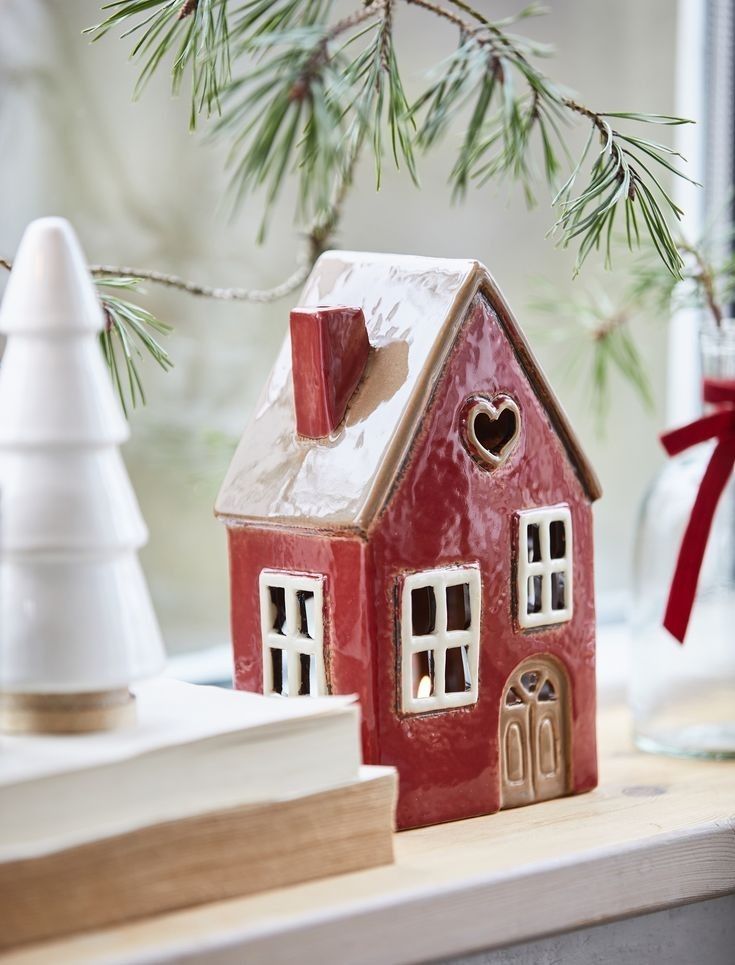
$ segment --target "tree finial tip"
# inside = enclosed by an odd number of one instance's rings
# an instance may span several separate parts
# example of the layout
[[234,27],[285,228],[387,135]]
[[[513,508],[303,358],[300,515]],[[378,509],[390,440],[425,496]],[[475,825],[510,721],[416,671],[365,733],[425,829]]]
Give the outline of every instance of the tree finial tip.
[[0,331],[5,333],[74,332],[97,332],[103,328],[103,320],[98,298],[86,265],[85,259],[73,228],[66,219],[59,217],[42,217],[30,223],[22,238],[0,310]]

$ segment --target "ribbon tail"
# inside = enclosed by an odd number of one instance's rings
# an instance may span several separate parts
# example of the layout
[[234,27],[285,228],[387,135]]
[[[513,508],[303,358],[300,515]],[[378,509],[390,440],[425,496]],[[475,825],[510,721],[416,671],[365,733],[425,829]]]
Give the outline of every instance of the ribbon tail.
[[735,464],[735,441],[732,437],[720,442],[713,452],[702,480],[681,545],[671,586],[663,625],[680,643],[684,641],[694,601],[701,567],[714,515],[719,501]]

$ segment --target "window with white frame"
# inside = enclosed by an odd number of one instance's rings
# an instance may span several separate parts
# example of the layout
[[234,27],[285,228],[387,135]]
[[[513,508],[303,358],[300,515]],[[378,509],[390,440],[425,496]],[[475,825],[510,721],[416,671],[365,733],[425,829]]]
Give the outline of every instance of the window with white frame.
[[565,505],[524,511],[518,514],[519,521],[517,571],[518,624],[524,629],[556,624],[570,620],[572,616],[573,573],[572,568],[573,553],[571,512]]
[[402,590],[400,627],[401,649],[401,703],[404,714],[455,708],[475,703],[478,698],[479,639],[481,586],[479,570],[475,567],[450,567],[412,574],[405,577]]
[[324,662],[323,577],[288,573],[274,570],[263,570],[260,575],[260,598],[264,693],[283,696],[322,695],[327,693]]

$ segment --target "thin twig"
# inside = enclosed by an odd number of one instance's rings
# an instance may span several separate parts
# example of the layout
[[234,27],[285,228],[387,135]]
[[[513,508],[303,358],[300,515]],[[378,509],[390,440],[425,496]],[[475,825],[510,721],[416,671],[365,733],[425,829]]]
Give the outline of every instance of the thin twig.
[[[89,266],[90,275],[103,281],[105,277],[129,277],[186,292],[187,294],[227,301],[240,301],[263,304],[277,301],[292,293],[303,284],[317,259],[329,246],[339,223],[342,207],[352,183],[354,171],[362,144],[361,140],[355,147],[338,185],[329,210],[321,220],[314,224],[307,234],[307,248],[299,259],[297,269],[280,284],[269,289],[249,289],[234,287],[219,287],[200,284],[173,274],[138,267],[95,264]],[[0,268],[11,271],[14,263],[0,256]]]
[[378,0],[378,2],[370,3],[366,3],[364,8],[336,22],[327,32],[324,39],[328,42],[354,27],[359,25],[371,18],[380,15],[385,7],[392,1],[390,0]]
[[610,132],[610,128],[600,113],[594,111],[568,97],[562,97],[561,102],[566,108],[588,119],[599,132],[602,139],[606,140]]
[[321,220],[311,228],[308,235],[310,264],[315,263],[318,258],[329,246],[339,225],[341,218],[343,206],[353,182],[354,171],[357,163],[362,145],[362,138],[360,138],[354,148],[334,194],[329,210]]
[[[148,269],[125,266],[99,265],[90,265],[89,270],[92,276],[102,279],[108,276],[123,276],[153,283],[165,287],[177,289],[193,295],[228,301],[243,301],[255,303],[267,303],[279,300],[296,290],[304,282],[313,264],[311,257],[303,256],[295,271],[280,284],[270,289],[224,288],[204,285],[189,281],[179,276]],[[4,258],[0,258],[0,266],[8,271],[12,270],[12,262]]]
[[718,300],[715,284],[715,276],[713,270],[707,263],[700,250],[695,246],[683,240],[679,240],[679,249],[691,255],[696,264],[698,272],[694,280],[700,284],[708,308],[711,313],[718,328],[722,326],[724,312]]
[[178,14],[178,19],[181,20],[186,18],[196,11],[198,4],[198,0],[185,0]]
[[124,266],[90,265],[90,272],[94,277],[115,276],[120,275],[132,277],[166,287],[177,289],[193,295],[227,301],[241,301],[257,303],[269,303],[280,299],[291,293],[301,285],[307,277],[311,267],[311,260],[304,258],[294,272],[280,284],[270,289],[249,289],[233,287],[226,288],[205,285],[192,282],[178,276],[157,271]]
[[592,332],[592,338],[596,341],[601,341],[609,337],[615,331],[628,325],[631,320],[631,311],[626,308],[620,308],[601,321],[599,325],[594,328]]
[[382,6],[383,10],[382,21],[383,19],[383,25],[380,48],[380,57],[382,70],[388,73],[390,70],[389,57],[392,38],[392,0],[385,0]]
[[479,11],[476,10],[462,0],[448,0],[451,4],[467,13],[478,21],[486,25],[490,25],[490,21]]
[[468,22],[464,20],[450,11],[428,0],[404,0],[410,5],[414,5],[433,13],[438,16],[449,21],[466,33],[471,33],[472,29]]
[[335,23],[321,38],[316,44],[313,52],[307,61],[301,76],[294,86],[291,95],[292,99],[299,100],[306,98],[309,92],[309,85],[314,76],[318,71],[329,59],[329,44],[343,33],[380,14],[388,1],[383,0],[373,4],[368,4],[363,8]]

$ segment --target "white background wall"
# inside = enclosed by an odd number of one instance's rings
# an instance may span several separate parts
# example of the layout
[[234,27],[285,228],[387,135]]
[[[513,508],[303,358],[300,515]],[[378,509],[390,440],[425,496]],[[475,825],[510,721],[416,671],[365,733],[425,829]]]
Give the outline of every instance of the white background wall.
[[[155,79],[139,104],[130,103],[137,69],[127,61],[128,45],[113,37],[90,47],[79,31],[99,19],[98,5],[88,0],[0,0],[0,254],[13,255],[25,223],[41,214],[62,214],[74,221],[91,261],[134,264],[174,271],[204,282],[263,287],[280,281],[293,267],[298,241],[292,229],[289,202],[282,205],[265,247],[254,244],[261,209],[253,202],[231,222],[223,198],[222,149],[187,131],[187,103],[171,101],[165,75]],[[269,306],[226,305],[150,289],[150,306],[177,327],[167,344],[178,366],[171,375],[148,371],[149,408],[133,417],[134,438],[125,453],[152,535],[143,557],[170,647],[181,650],[221,641],[227,635],[227,583],[224,534],[211,515],[211,505],[231,451],[285,330],[290,302]],[[539,207],[529,213],[519,191],[508,185],[476,191],[465,204],[451,205],[446,183],[455,144],[449,143],[421,169],[421,192],[387,165],[383,189],[376,197],[370,162],[364,163],[346,210],[338,244],[345,247],[479,258],[489,266],[527,329],[601,477],[606,496],[596,509],[598,578],[602,610],[618,608],[628,585],[633,524],[643,489],[662,458],[655,434],[663,411],[665,320],[644,330],[641,342],[649,361],[660,412],[647,415],[625,385],[615,383],[613,415],[604,439],[596,437],[586,388],[559,380],[565,353],[538,336],[538,328],[552,324],[528,309],[537,276],[550,278],[562,293],[590,282],[599,268],[572,282],[573,253],[559,251],[543,237],[552,220],[542,187]],[[553,43],[559,52],[546,68],[554,78],[576,89],[587,103],[602,110],[674,111],[675,5],[671,0],[554,0],[551,14],[526,25],[539,39]],[[412,92],[427,66],[450,52],[456,40],[452,29],[418,10],[398,8],[398,47]],[[495,17],[520,8],[520,3],[478,1],[478,6]]]

